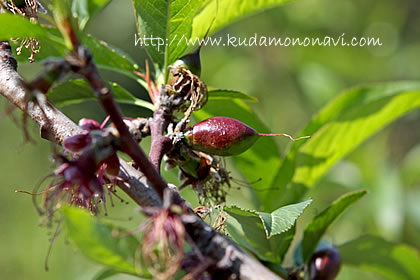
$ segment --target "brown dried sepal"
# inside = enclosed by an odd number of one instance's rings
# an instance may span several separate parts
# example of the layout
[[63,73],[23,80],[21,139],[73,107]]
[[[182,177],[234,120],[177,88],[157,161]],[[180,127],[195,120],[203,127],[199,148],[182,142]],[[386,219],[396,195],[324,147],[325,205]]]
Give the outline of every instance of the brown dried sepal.
[[[37,23],[38,21],[38,15],[39,11],[46,13],[45,8],[41,5],[39,1],[33,0],[25,0],[24,5],[16,5],[13,0],[9,0],[3,7],[13,14],[17,14],[27,18],[32,22]],[[30,63],[35,62],[35,54],[39,53],[40,49],[40,45],[39,41],[35,38],[18,38],[11,40],[20,45],[16,50],[18,56],[21,54],[24,47],[30,50],[30,56],[28,59]]]
[[169,92],[178,95],[182,99],[178,101],[180,104],[174,104],[180,106],[182,111],[184,104],[191,107],[191,111],[195,111],[203,107],[207,101],[208,97],[208,92],[207,87],[199,78],[186,68],[180,67],[171,67],[170,70],[173,78],[170,83],[170,87]]
[[166,208],[144,208],[143,213],[149,217],[141,226],[145,231],[144,241],[142,247],[142,256],[145,263],[156,279],[173,279],[173,277],[180,268],[184,256],[185,228],[183,222],[183,216],[191,215],[187,210],[177,205],[172,205]]

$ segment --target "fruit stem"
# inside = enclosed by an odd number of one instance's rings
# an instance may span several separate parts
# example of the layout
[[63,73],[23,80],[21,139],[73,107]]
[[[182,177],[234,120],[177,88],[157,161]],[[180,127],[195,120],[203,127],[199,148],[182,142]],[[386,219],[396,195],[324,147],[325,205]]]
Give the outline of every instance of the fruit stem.
[[308,139],[312,137],[310,136],[305,136],[297,138],[296,139],[289,135],[284,133],[278,134],[264,134],[258,133],[258,135],[263,136],[284,136],[288,137],[291,141],[295,141],[303,139]]

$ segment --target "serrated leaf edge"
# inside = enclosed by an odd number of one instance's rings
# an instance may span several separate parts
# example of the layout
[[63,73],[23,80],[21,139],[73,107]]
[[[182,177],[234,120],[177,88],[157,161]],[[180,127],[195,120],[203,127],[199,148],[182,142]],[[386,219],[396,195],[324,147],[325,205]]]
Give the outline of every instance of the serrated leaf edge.
[[[254,214],[260,219],[264,229],[266,236],[267,240],[273,236],[289,231],[293,226],[293,225],[280,232],[276,234],[270,235],[266,226],[264,220],[259,213],[265,213],[263,212],[259,212],[255,210],[251,209],[245,209],[236,205],[231,205],[229,206],[225,206],[223,209],[228,212],[227,208],[235,208],[249,213]],[[296,220],[301,216],[306,208],[312,203],[312,200],[313,199],[309,198],[305,200],[297,203],[294,203],[297,204],[307,201],[309,201],[308,202],[296,218]],[[281,208],[283,208],[294,204],[290,204],[279,208],[270,213],[266,213],[264,214],[269,214],[271,217],[273,212]]]
[[[298,215],[295,220],[295,221],[303,214],[305,209],[312,203],[312,199],[310,198],[303,201],[297,203],[284,206],[277,209],[270,213],[269,213],[272,218],[272,213],[276,211],[281,208],[287,207],[291,205],[299,204],[303,202],[308,201],[308,202],[302,210]],[[271,238],[273,236],[289,231],[293,226],[293,225],[276,234],[269,235],[268,230],[265,225],[263,218],[258,214],[263,223],[263,227],[264,227],[267,239]],[[256,212],[259,213],[265,213],[263,212]]]

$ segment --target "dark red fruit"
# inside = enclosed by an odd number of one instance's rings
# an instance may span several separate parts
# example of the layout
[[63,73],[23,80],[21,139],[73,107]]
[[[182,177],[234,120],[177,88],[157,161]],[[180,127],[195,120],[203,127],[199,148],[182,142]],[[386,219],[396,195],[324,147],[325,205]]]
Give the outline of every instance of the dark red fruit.
[[197,124],[192,127],[184,135],[187,142],[194,150],[201,151],[209,154],[223,156],[229,156],[241,154],[252,146],[260,137],[269,136],[277,136],[281,135],[289,137],[293,141],[304,138],[310,138],[307,136],[295,139],[286,134],[261,134],[257,132],[252,128],[238,120],[226,117],[212,117]]
[[238,155],[250,148],[255,143],[259,137],[259,135],[254,129],[239,121],[238,120],[226,117],[212,117],[193,126],[185,135],[187,142],[193,149],[215,155],[225,156]]
[[319,251],[313,255],[310,261],[309,266],[309,275],[311,280],[331,280],[335,279],[340,269],[341,265],[341,258],[340,254],[338,250],[334,248],[327,248]]

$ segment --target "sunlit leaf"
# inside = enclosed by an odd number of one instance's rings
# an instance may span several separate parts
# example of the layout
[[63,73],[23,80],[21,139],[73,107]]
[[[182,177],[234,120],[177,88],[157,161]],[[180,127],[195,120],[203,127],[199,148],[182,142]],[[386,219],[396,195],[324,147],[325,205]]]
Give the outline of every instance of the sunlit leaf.
[[312,135],[312,140],[295,142],[272,184],[275,190],[263,198],[266,209],[273,209],[283,205],[292,203],[299,200],[308,188],[312,187],[334,164],[356,148],[367,139],[400,117],[413,110],[420,107],[420,84],[413,82],[399,82],[380,85],[366,86],[356,88],[346,91],[330,103],[314,117],[300,135]]
[[136,15],[138,35],[138,38],[149,38],[153,35],[154,40],[144,41],[143,45],[154,62],[163,74],[165,78],[169,70],[167,66],[171,64],[182,55],[186,47],[185,39],[189,38],[192,30],[192,21],[195,14],[202,2],[198,0],[156,0],[152,1],[146,0],[133,0]]
[[240,227],[228,219],[228,224],[227,229],[232,238],[242,246],[256,253],[261,259],[275,263],[280,263],[288,249],[293,238],[295,230],[295,223],[297,219],[311,202],[311,199],[297,204],[286,206],[277,210],[272,213],[257,212],[253,210],[246,210],[235,206],[225,207],[224,210],[238,222]]
[[304,210],[313,200],[309,199],[302,202],[295,204],[285,206],[280,208],[276,210],[271,213],[259,212],[255,212],[259,215],[263,222],[267,237],[268,238],[281,233],[290,229],[294,224],[297,218],[302,214]]
[[[276,6],[280,5],[289,1],[290,0],[250,0],[246,1],[240,0],[211,0],[204,2],[197,16],[194,18],[191,39],[198,38],[202,39],[211,25],[210,35],[220,30],[230,24],[246,17]],[[214,18],[214,21],[212,25],[211,24]]]

